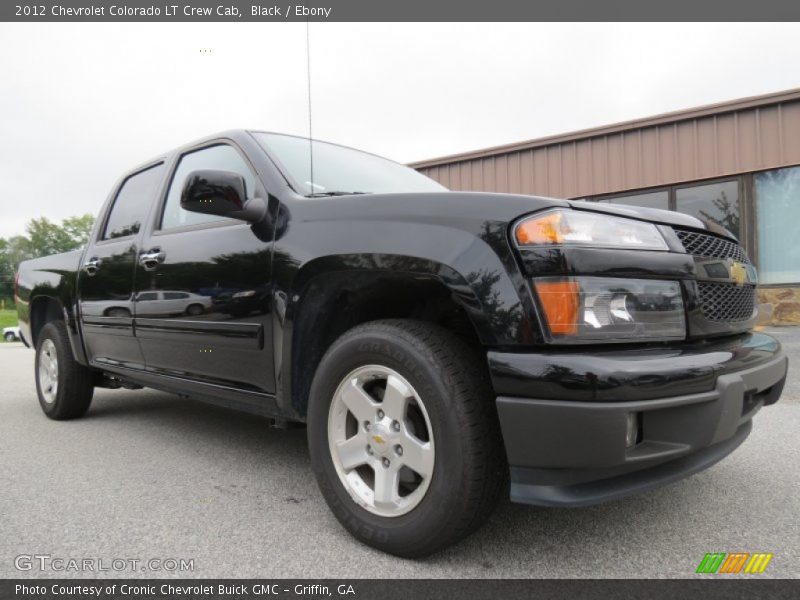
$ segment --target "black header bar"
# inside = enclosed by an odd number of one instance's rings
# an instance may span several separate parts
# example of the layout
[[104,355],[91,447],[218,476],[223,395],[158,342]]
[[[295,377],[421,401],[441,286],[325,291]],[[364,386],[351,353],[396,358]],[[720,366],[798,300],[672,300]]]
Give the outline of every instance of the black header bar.
[[796,598],[800,595],[800,582],[796,580],[771,580],[748,576],[734,578],[709,576],[702,579],[662,580],[443,580],[417,579],[369,580],[203,579],[30,579],[0,580],[0,599],[9,600],[204,600],[250,599],[275,600],[282,598],[361,600],[373,599],[388,600],[467,598],[471,600],[512,600],[518,598],[545,600],[567,599],[572,600],[605,599],[648,600],[698,598],[705,600],[730,600],[762,598],[777,600]]
[[173,0],[39,0],[31,2],[4,0],[0,5],[0,21],[51,22],[288,22],[292,21],[367,22],[424,22],[521,21],[544,22],[566,21],[625,22],[648,21],[800,21],[800,3],[784,0],[473,0],[313,0],[296,3],[289,0],[233,0],[221,1],[195,0],[188,2]]

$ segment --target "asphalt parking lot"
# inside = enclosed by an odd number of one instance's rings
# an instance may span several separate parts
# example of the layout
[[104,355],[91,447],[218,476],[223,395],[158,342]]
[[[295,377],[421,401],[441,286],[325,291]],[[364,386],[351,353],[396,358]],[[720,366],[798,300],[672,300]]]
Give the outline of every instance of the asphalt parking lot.
[[429,559],[415,561],[398,559],[360,545],[347,535],[325,506],[311,474],[303,429],[273,430],[263,420],[152,391],[99,390],[86,419],[56,423],[44,417],[35,398],[32,351],[17,343],[0,345],[0,577],[82,576],[74,572],[17,571],[14,557],[36,554],[68,559],[194,559],[193,572],[104,572],[104,576],[275,577],[345,578],[448,577],[509,578],[546,577],[691,577],[706,551],[772,552],[775,556],[763,576],[800,577],[800,328],[770,329],[783,343],[790,356],[790,377],[781,402],[758,413],[753,434],[738,451],[709,470],[662,489],[605,505],[580,509],[542,509],[502,503],[486,527],[461,544]]

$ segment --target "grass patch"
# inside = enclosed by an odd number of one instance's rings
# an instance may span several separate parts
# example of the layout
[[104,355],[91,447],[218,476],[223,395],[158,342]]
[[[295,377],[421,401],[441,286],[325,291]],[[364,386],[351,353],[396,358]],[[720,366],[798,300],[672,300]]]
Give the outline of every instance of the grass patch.
[[18,322],[17,314],[16,310],[2,310],[0,313],[0,330],[5,327],[16,326]]

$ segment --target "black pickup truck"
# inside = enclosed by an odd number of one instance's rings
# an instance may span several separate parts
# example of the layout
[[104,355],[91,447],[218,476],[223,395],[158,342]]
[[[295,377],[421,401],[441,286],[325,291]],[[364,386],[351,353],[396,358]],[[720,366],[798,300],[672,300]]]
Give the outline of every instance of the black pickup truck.
[[672,212],[508,194],[451,192],[409,168],[376,156],[337,145],[273,133],[232,130],[154,158],[123,176],[107,199],[86,249],[25,262],[20,266],[16,290],[22,336],[36,351],[36,384],[41,407],[51,419],[77,418],[88,411],[94,387],[150,387],[266,416],[277,424],[306,423],[312,465],[325,499],[340,522],[361,541],[400,556],[423,556],[453,543],[480,526],[504,491],[516,502],[555,507],[581,506],[615,499],[687,476],[716,463],[747,439],[755,412],[779,399],[788,365],[777,340],[752,330],[756,315],[756,272],[735,238],[720,226]]

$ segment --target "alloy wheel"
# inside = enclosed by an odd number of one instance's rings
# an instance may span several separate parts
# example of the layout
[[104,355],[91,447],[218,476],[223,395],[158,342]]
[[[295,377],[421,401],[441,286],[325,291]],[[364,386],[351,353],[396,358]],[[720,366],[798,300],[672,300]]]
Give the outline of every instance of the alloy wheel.
[[330,407],[328,422],[328,442],[333,463],[340,480],[352,498],[367,511],[382,517],[395,517],[411,512],[422,500],[429,487],[435,464],[435,451],[432,427],[424,403],[414,388],[402,375],[390,368],[378,365],[368,365],[354,370],[343,379],[336,391]]
[[45,339],[42,344],[39,351],[39,359],[38,376],[40,389],[44,399],[47,404],[51,404],[55,402],[58,389],[58,359],[55,346],[51,339]]

